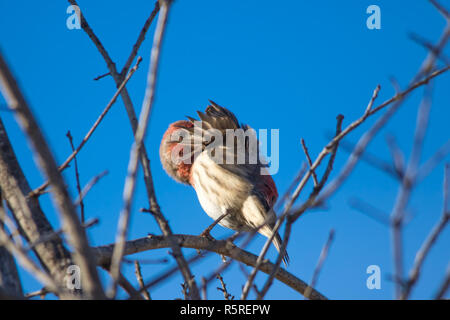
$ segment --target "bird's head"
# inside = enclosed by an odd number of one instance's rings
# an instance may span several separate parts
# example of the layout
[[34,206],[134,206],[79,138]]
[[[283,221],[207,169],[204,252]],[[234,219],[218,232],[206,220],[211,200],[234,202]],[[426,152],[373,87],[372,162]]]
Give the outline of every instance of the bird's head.
[[219,132],[225,145],[225,134],[227,129],[232,129],[247,128],[247,125],[240,125],[234,114],[227,109],[218,105],[214,102],[210,100],[210,103],[204,112],[197,111],[200,121],[187,116],[188,120],[184,120],[176,121],[169,126],[163,136],[160,147],[160,157],[163,167],[168,174],[170,176],[178,182],[186,184],[190,184],[191,168],[195,159],[206,147],[214,142],[216,137],[211,135],[211,129],[213,133]]
[[183,140],[191,133],[187,130],[195,126],[192,122],[185,120],[181,120],[170,124],[163,136],[160,147],[160,159],[163,167],[169,176],[170,176],[178,182],[186,184],[190,184],[189,180],[191,168],[193,161],[193,156],[184,154],[186,149],[183,147]]

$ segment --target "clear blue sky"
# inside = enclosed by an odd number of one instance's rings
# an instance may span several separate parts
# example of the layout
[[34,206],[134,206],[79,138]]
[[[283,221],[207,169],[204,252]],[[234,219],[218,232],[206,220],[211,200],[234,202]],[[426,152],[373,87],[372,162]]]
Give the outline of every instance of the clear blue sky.
[[[380,102],[395,93],[389,79],[393,76],[404,88],[417,70],[427,51],[407,37],[412,31],[432,41],[437,41],[445,21],[427,1],[268,1],[191,1],[179,0],[174,3],[164,44],[156,98],[146,144],[150,157],[158,200],[175,233],[198,234],[213,221],[202,211],[193,189],[171,180],[162,169],[158,154],[159,142],[168,124],[205,108],[209,98],[231,109],[239,119],[255,128],[280,129],[280,170],[274,177],[280,193],[284,192],[305,159],[300,146],[300,137],[305,139],[314,157],[327,142],[326,133],[333,130],[337,113],[345,115],[344,126],[361,115],[376,85],[381,83]],[[76,143],[80,141],[115,92],[112,78],[93,81],[94,77],[107,72],[104,61],[86,34],[80,30],[67,30],[67,1],[22,1],[0,0],[0,46],[15,73],[60,163],[71,153],[65,133],[70,129]],[[347,200],[357,197],[367,201],[389,214],[397,191],[397,181],[361,162],[344,186],[329,202],[327,210],[314,211],[305,215],[295,224],[288,249],[292,260],[288,270],[306,281],[310,280],[320,252],[331,228],[335,228],[336,236],[316,287],[331,299],[391,299],[394,288],[389,280],[392,270],[389,229],[350,207]],[[114,240],[119,212],[122,206],[122,193],[132,135],[123,104],[119,100],[78,157],[82,185],[104,170],[110,171],[88,195],[85,201],[86,216],[100,218],[100,224],[88,231],[94,245],[109,244]],[[80,6],[90,24],[120,69],[125,62],[141,28],[154,5],[154,1],[95,1],[79,0]],[[405,229],[405,265],[410,268],[416,251],[441,214],[443,165],[441,164],[414,192],[409,209],[414,218]],[[426,137],[423,161],[449,139],[450,74],[445,74],[436,83],[429,131]],[[369,147],[370,151],[389,161],[389,152],[385,142],[386,133],[394,134],[403,150],[409,155],[417,108],[423,90],[418,90]],[[431,298],[442,280],[450,259],[448,227],[432,250],[412,298]],[[36,169],[27,144],[10,113],[0,112],[16,152],[32,186],[41,185],[43,178]],[[144,184],[139,180],[129,239],[160,232],[151,216],[137,211],[146,205]],[[144,92],[153,26],[139,53],[145,59],[128,86],[135,107],[141,107]],[[156,300],[182,297],[179,275],[150,292]],[[239,297],[245,278],[235,263],[223,276],[231,293]],[[379,264],[382,274],[381,290],[366,289],[366,267]],[[366,8],[373,3],[381,7],[381,30],[368,30]],[[192,268],[198,279],[220,265],[220,257],[213,255]],[[301,299],[297,293],[276,282],[267,299]],[[48,195],[43,195],[40,202],[56,229],[59,223]],[[20,271],[26,291],[38,290],[41,286],[25,272]],[[149,279],[169,265],[143,265],[144,278]],[[167,248],[135,256],[152,259],[167,256]],[[76,191],[73,167],[64,172],[74,197]],[[356,141],[361,133],[373,123],[373,119],[348,137],[348,141]],[[259,236],[248,249],[257,254],[265,240]],[[348,155],[340,149],[334,169],[340,169]],[[218,283],[210,286],[209,297],[222,299],[222,294],[215,289]],[[218,238],[231,232],[218,226],[212,233]],[[128,265],[125,273],[135,283],[133,267]],[[260,274],[256,284],[261,285],[266,277]],[[195,250],[184,250],[187,256],[194,254]],[[276,256],[272,248],[269,257]]]

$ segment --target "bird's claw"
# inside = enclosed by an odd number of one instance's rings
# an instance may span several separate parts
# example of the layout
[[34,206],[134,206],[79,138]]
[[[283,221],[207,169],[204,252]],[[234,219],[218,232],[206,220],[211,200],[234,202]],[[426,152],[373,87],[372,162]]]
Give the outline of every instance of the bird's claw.
[[208,240],[215,241],[215,238],[211,236],[210,231],[208,230],[204,230],[200,235],[200,237],[204,237],[208,239]]

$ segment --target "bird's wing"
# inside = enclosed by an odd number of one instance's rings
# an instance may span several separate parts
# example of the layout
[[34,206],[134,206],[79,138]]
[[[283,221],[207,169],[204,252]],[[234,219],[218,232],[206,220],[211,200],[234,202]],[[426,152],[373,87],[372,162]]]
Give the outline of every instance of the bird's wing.
[[[223,156],[217,155],[216,160],[222,160],[217,163],[223,168],[233,173],[250,181],[256,187],[254,192],[268,212],[272,208],[278,196],[275,184],[271,176],[264,173],[265,169],[259,158],[259,144],[256,134],[248,125],[239,123],[235,115],[226,108],[219,105],[210,99],[210,103],[204,112],[197,112],[201,121],[202,138],[195,134],[195,126],[186,129],[194,135],[193,144],[196,143],[197,148],[191,148],[200,151],[198,146],[201,145],[201,153],[210,146],[213,151],[212,156],[216,156],[214,152],[220,150]],[[242,129],[241,136],[237,132],[231,144],[227,144],[227,139],[226,134],[229,129],[235,130]],[[220,142],[209,136],[218,131],[221,136]],[[196,119],[188,117],[191,122],[195,124]],[[197,125],[197,130],[200,129]]]

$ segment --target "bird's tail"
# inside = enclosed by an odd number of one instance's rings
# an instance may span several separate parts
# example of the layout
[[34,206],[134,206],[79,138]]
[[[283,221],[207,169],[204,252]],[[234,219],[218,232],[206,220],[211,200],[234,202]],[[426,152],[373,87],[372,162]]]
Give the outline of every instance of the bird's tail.
[[[277,233],[272,242],[277,250],[279,252],[280,252],[282,244],[282,240],[279,234]],[[287,250],[286,249],[283,258],[283,262],[286,267],[289,263],[289,256],[287,252]]]

